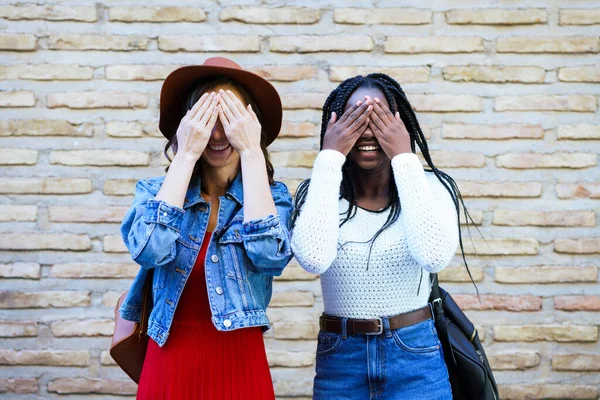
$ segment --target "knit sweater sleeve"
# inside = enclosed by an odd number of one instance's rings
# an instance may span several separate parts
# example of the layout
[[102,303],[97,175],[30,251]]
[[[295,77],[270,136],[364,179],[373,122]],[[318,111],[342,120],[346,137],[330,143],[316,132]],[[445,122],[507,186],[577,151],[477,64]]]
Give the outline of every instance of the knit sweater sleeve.
[[312,175],[306,199],[293,229],[291,242],[292,250],[297,260],[302,267],[309,272],[317,274],[322,274],[329,268],[337,256],[337,250],[339,227],[339,190],[342,179],[342,167],[345,161],[345,156],[338,151],[325,149],[319,152],[314,164]]
[[405,153],[395,156],[392,160],[392,166],[394,177],[398,190],[401,207],[400,217],[411,256],[428,272],[435,273],[446,267],[450,262],[457,249],[459,236],[456,210],[451,195],[435,175],[425,172],[416,154],[412,153]]

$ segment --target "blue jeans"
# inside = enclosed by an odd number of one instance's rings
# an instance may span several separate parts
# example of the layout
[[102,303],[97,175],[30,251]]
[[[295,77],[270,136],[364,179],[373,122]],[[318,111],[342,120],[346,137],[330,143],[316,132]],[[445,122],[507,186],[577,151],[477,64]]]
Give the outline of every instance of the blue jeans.
[[347,335],[345,331],[340,334],[323,331],[319,332],[313,400],[397,400],[451,400],[452,396],[447,369],[444,360],[441,345],[432,319],[395,330],[389,330],[389,318],[383,318],[384,332],[378,336],[358,335]]

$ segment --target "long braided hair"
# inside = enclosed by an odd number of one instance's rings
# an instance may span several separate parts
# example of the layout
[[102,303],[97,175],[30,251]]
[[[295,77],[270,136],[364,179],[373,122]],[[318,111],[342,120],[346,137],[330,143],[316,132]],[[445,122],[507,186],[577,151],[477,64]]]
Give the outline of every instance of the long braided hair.
[[[478,291],[467,264],[460,227],[460,205],[462,205],[468,229],[469,221],[474,224],[473,220],[468,212],[456,183],[450,176],[437,168],[432,161],[427,143],[416,116],[406,95],[397,81],[384,73],[373,73],[366,76],[357,76],[345,80],[328,96],[323,107],[323,112],[320,137],[320,149],[322,149],[323,141],[332,112],[336,113],[339,119],[343,114],[346,104],[353,92],[359,88],[377,88],[384,94],[390,106],[390,110],[393,115],[398,111],[403,122],[409,132],[411,149],[414,154],[417,145],[429,167],[424,170],[428,172],[433,172],[452,197],[457,213],[457,223],[459,227],[459,241],[463,260],[470,278]],[[344,198],[348,201],[349,207],[340,223],[340,227],[355,216],[357,209],[355,184],[352,177],[352,162],[348,157],[342,168],[342,181],[340,189],[340,199]],[[395,182],[392,178],[390,190],[390,212],[385,223],[368,242],[370,242],[369,259],[373,243],[381,233],[399,218],[401,206]],[[306,199],[311,179],[302,182],[297,188],[292,223],[294,224]]]

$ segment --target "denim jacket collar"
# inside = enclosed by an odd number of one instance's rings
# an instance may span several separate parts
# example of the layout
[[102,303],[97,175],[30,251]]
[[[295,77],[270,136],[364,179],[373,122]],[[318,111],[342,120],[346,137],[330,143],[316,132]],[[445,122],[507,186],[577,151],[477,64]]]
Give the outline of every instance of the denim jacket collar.
[[[201,191],[201,178],[200,173],[196,173],[191,177],[191,182],[186,194],[184,205],[184,209],[188,208],[198,203],[207,204],[207,201],[202,198]],[[226,196],[238,202],[243,207],[243,195],[242,174],[240,170],[226,192]]]

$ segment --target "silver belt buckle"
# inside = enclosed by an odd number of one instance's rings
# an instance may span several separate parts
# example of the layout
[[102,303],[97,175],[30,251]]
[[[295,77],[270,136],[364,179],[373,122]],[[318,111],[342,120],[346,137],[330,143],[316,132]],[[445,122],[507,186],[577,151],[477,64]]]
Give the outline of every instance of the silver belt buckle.
[[382,318],[378,317],[377,318],[373,318],[379,321],[379,328],[377,332],[367,333],[364,335],[370,336],[374,336],[379,335],[383,333],[383,323]]

